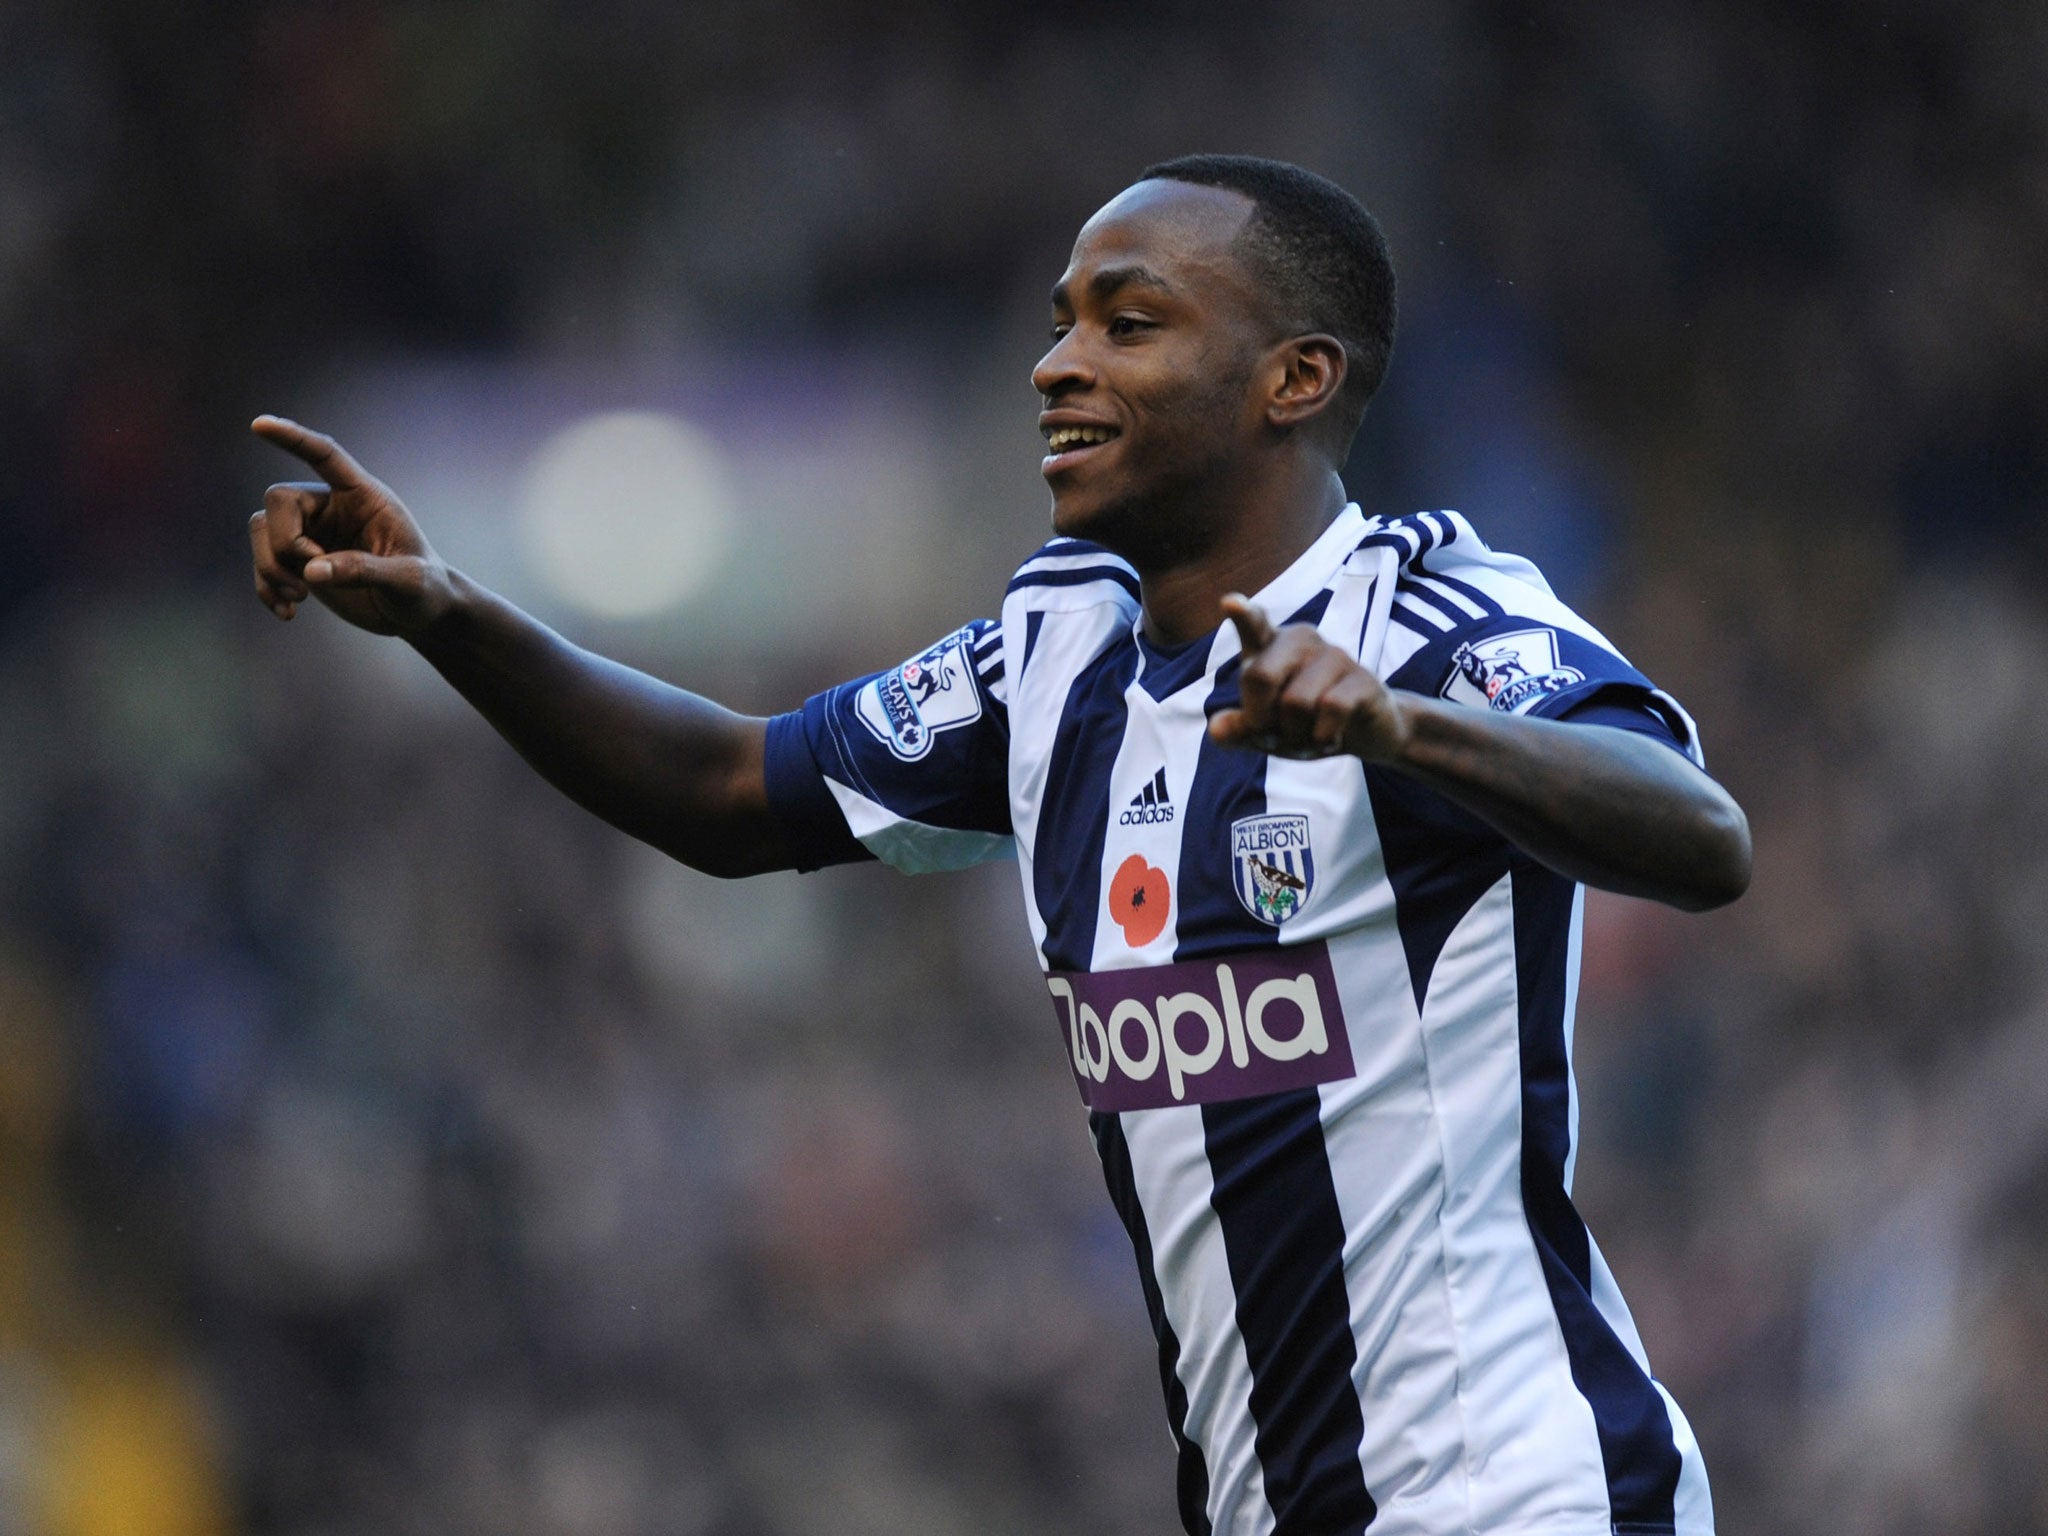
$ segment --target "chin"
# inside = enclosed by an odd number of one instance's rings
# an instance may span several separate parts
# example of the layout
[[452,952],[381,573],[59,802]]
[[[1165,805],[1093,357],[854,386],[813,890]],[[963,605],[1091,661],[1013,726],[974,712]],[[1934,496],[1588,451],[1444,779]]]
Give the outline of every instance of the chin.
[[1203,520],[1190,516],[1190,509],[1176,499],[1129,493],[1115,497],[1054,493],[1051,521],[1055,534],[1095,542],[1142,571],[1169,568],[1201,554],[1211,541],[1201,536]]
[[1051,522],[1054,533],[1060,536],[1093,539],[1092,525],[1100,509],[1088,503],[1085,498],[1061,496],[1055,493],[1052,500]]
[[1099,497],[1071,494],[1065,496],[1055,493],[1051,511],[1052,528],[1057,535],[1087,540],[1101,545],[1123,555],[1130,540],[1132,518],[1127,503],[1105,502]]

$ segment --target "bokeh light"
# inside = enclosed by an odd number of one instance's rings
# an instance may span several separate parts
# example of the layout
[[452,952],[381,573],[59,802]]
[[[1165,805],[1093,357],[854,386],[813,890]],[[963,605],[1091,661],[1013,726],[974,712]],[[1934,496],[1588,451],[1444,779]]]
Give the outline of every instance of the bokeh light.
[[532,570],[555,594],[584,613],[607,619],[638,619],[666,612],[706,589],[720,573],[732,538],[734,497],[724,455],[707,433],[674,415],[650,411],[616,411],[580,419],[545,442],[526,471],[519,512],[523,552]]

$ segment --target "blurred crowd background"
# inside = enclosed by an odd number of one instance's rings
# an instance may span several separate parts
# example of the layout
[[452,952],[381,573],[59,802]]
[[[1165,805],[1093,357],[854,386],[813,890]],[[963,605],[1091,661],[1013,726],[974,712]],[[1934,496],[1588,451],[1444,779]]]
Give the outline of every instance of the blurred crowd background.
[[1355,189],[1386,222],[1404,287],[1397,359],[1346,477],[1369,512],[1459,507],[1498,545],[1522,550],[1701,720],[1710,760],[1753,818],[1758,874],[1743,903],[1703,919],[1594,899],[1580,1024],[1581,1202],[1704,1446],[1729,1536],[2048,1533],[2048,294],[2048,7],[2016,3],[1125,3],[1043,11],[973,1],[239,0],[0,3],[0,1531],[35,1536],[434,1533],[552,1536],[1140,1536],[1172,1530],[1170,1453],[1133,1266],[1102,1189],[1005,867],[912,882],[873,867],[722,885],[667,864],[558,801],[408,653],[309,612],[281,627],[252,599],[243,523],[284,463],[244,434],[259,409],[328,426],[405,494],[445,553],[589,644],[756,711],[886,664],[991,605],[1046,526],[1029,374],[1073,229],[1149,160],[1209,148],[1293,157]]

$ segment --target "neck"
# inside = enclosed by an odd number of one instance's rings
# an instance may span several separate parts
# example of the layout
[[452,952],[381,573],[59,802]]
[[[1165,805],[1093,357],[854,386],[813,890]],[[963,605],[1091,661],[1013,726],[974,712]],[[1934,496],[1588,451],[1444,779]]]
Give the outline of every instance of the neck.
[[[1138,567],[1142,585],[1145,635],[1156,644],[1173,647],[1213,630],[1222,620],[1221,599],[1232,592],[1254,595],[1301,556],[1343,508],[1347,498],[1336,472],[1320,465],[1239,504],[1214,541],[1192,558],[1155,568]],[[1268,615],[1277,623],[1284,615]]]

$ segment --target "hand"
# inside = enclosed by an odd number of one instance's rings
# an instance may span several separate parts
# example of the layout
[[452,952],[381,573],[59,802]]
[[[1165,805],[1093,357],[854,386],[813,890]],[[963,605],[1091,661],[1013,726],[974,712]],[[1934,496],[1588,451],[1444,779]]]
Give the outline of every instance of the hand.
[[346,621],[379,634],[412,635],[426,628],[447,611],[454,599],[448,569],[431,548],[410,513],[388,488],[371,476],[331,438],[283,418],[265,415],[252,422],[253,433],[299,458],[321,477],[321,481],[272,484],[250,522],[257,594],[279,619],[287,621],[310,592]]
[[1344,650],[1326,641],[1312,625],[1298,624],[1275,630],[1260,607],[1233,593],[1222,600],[1223,611],[1238,628],[1244,660],[1240,676],[1240,707],[1218,711],[1209,721],[1210,735],[1221,744],[1258,750],[1287,758],[1312,759],[1347,753],[1369,762],[1390,762],[1406,738],[1408,727],[1398,698]]

